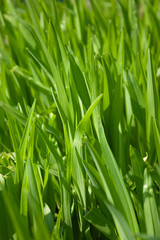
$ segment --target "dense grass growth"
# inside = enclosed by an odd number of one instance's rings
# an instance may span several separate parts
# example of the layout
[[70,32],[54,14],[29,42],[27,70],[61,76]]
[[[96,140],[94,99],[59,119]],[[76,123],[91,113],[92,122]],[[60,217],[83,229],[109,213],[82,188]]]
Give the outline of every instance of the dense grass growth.
[[0,0],[0,7],[0,239],[7,240],[28,240],[32,239],[41,240],[55,239],[80,240],[101,240],[105,239],[116,240],[160,239],[160,104],[159,99],[160,93],[160,0],[66,0],[62,1],[50,0],[14,0]]

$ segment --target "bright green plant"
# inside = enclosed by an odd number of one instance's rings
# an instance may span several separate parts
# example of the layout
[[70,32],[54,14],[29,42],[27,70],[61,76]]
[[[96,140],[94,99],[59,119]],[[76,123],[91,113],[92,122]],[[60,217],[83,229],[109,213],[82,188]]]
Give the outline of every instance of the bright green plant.
[[159,93],[160,67],[159,46],[160,36],[160,4],[158,0],[107,0],[84,0],[78,1],[66,0],[62,1],[38,0],[5,0],[0,2],[0,207],[0,239],[23,240],[35,239],[39,240],[50,239],[78,239],[95,240],[99,239],[122,240],[160,239],[160,114]]

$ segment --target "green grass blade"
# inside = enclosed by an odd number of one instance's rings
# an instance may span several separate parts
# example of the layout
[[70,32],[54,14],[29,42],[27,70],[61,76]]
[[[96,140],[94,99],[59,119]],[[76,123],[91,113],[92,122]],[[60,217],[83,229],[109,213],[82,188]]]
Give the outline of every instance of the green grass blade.
[[111,151],[105,136],[104,130],[101,122],[99,120],[99,137],[102,150],[105,160],[106,165],[109,169],[112,175],[116,185],[119,190],[120,194],[119,195],[122,204],[126,213],[126,217],[128,222],[130,226],[133,230],[134,232],[138,233],[139,231],[137,220],[135,214],[132,203],[130,197],[128,193],[125,185],[119,170],[117,164]]
[[154,120],[156,119],[152,119],[153,129],[155,142],[157,154],[159,164],[160,166],[160,147],[159,149],[160,143],[160,136],[156,121]]
[[95,227],[107,237],[112,240],[117,239],[118,239],[118,236],[116,236],[115,228],[114,228],[113,224],[108,221],[108,220],[98,209],[94,208],[92,208],[84,217],[85,219]]
[[25,154],[27,146],[29,134],[30,133],[31,125],[33,119],[33,115],[36,103],[36,100],[35,100],[30,111],[26,124],[23,134],[21,141],[21,143],[19,147],[19,153],[22,160],[24,160],[25,156]]
[[69,56],[71,67],[72,72],[76,88],[77,92],[79,95],[86,109],[90,106],[90,97],[88,91],[88,90],[85,79],[82,72],[76,62],[73,56],[69,50]]
[[144,213],[145,217],[146,229],[147,233],[152,236],[156,235],[156,236],[160,237],[160,231],[159,229],[160,221],[157,208],[156,202],[152,185],[152,181],[151,177],[148,173],[147,169],[145,169],[144,174],[144,182],[143,189],[144,207]]
[[31,239],[29,232],[26,225],[25,224],[25,220],[22,215],[21,217],[19,214],[19,209],[18,205],[16,201],[11,193],[10,194],[5,190],[3,190],[3,196],[6,207],[10,216],[10,218],[13,224],[15,230],[19,238],[23,240],[27,239]]
[[157,113],[158,103],[158,98],[157,94],[156,83],[153,70],[152,60],[150,50],[148,50],[148,57],[147,74],[147,103],[146,101],[147,107],[147,124],[146,122],[147,130],[147,137],[148,143],[150,142],[151,126],[151,120],[153,116],[154,120],[157,116],[158,112]]

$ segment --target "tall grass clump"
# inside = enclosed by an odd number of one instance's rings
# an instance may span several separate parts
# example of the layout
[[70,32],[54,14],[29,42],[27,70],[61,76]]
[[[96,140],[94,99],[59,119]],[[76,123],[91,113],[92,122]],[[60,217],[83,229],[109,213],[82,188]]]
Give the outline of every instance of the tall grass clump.
[[99,240],[107,239],[114,240],[121,240],[160,239],[160,88],[160,0],[98,0],[66,0],[62,1],[50,0],[0,0],[0,7],[0,240],[45,240],[49,239],[56,240],[62,239],[67,240]]

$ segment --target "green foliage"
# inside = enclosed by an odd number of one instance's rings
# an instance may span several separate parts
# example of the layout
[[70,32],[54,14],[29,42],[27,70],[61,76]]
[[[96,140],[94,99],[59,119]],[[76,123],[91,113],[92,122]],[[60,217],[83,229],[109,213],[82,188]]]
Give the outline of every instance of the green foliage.
[[137,0],[99,0],[74,0],[55,1],[45,0],[7,0],[0,2],[0,207],[0,239],[6,240],[45,239],[83,240],[114,239],[121,240],[160,239],[160,105],[159,101],[160,81],[160,30],[159,23],[160,19],[159,0]]

